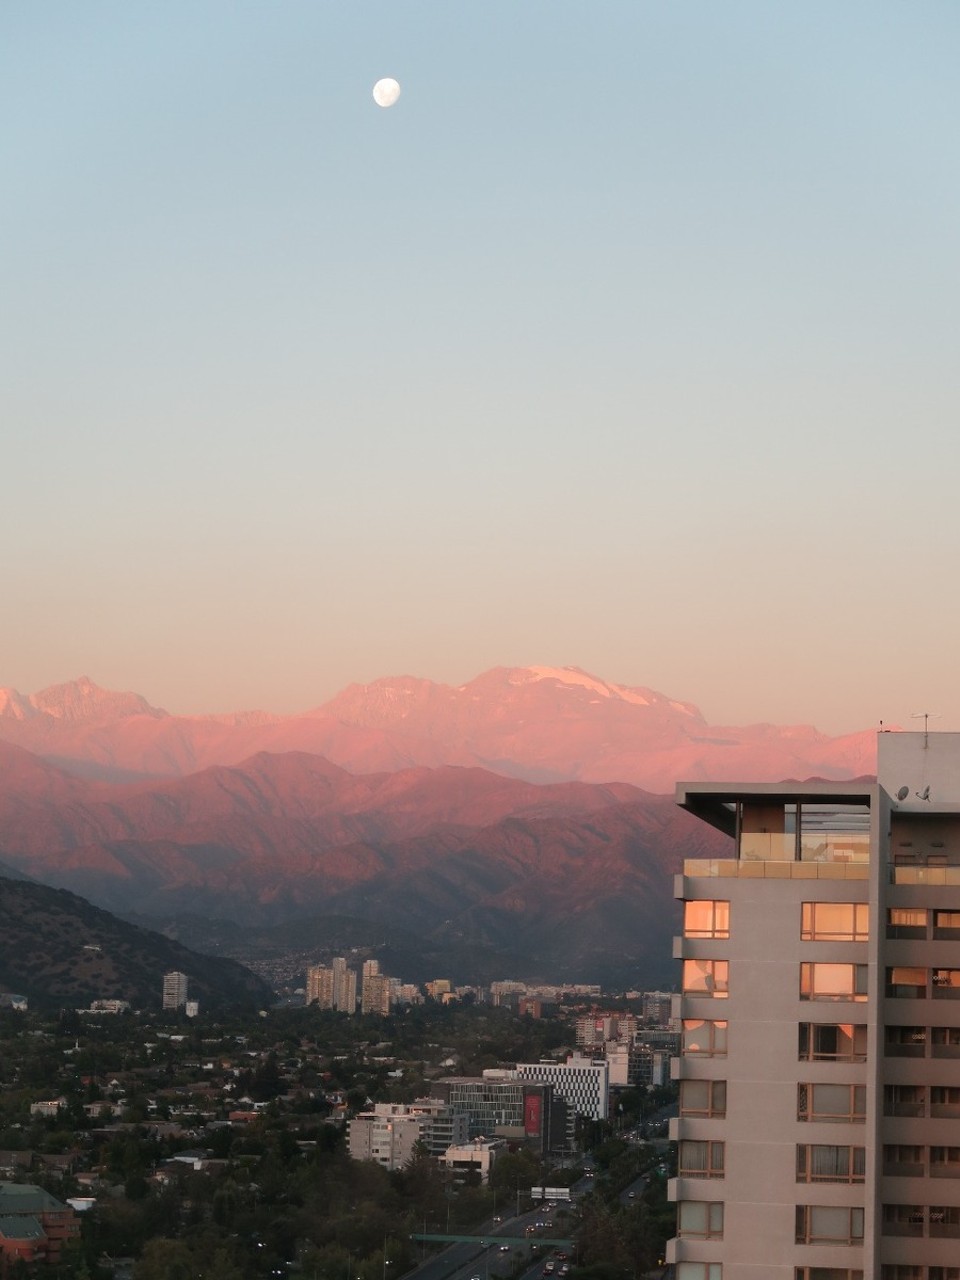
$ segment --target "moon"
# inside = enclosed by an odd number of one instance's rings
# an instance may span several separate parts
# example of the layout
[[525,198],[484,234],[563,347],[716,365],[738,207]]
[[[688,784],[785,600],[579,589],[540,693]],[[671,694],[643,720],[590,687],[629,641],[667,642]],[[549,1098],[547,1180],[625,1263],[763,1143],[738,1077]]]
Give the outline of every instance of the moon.
[[390,108],[397,102],[401,93],[401,89],[397,80],[388,77],[378,80],[373,88],[372,95],[375,102],[380,108]]

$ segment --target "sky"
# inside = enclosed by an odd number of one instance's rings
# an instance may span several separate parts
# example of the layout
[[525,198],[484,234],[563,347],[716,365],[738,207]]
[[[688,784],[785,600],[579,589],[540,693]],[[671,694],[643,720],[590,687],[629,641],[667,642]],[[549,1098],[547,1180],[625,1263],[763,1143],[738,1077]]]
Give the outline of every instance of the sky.
[[[955,498],[960,480],[960,7],[952,0],[724,0],[461,0],[289,0],[13,1],[0,10],[0,618],[0,683],[27,692],[83,674],[177,712],[306,709],[353,682],[406,673],[459,684],[495,665],[568,665],[696,703],[714,724],[805,722],[839,733],[937,712],[941,729],[960,729],[960,527]],[[401,82],[399,103],[378,109],[370,92],[383,75]]]

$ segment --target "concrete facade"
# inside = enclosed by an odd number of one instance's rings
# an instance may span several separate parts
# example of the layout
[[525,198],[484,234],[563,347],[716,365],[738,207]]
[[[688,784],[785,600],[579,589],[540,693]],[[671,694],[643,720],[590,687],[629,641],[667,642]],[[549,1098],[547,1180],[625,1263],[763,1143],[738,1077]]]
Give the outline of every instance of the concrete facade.
[[669,1192],[678,1203],[678,1235],[668,1249],[679,1280],[960,1280],[960,735],[880,734],[878,783],[679,786],[678,803],[731,836],[730,858],[687,861],[676,888],[684,904],[684,933],[675,946],[683,974],[674,1014],[681,1020],[680,1113],[670,1132],[679,1145],[679,1168]]

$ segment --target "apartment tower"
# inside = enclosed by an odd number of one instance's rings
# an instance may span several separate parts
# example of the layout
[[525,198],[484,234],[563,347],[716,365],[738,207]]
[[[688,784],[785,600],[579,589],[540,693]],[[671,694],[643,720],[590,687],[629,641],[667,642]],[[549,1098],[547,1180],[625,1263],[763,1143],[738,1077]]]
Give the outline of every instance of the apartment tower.
[[175,1010],[184,1006],[186,1002],[188,993],[188,976],[180,971],[171,971],[164,974],[162,988],[162,1008],[168,1010]]
[[680,1111],[670,1134],[678,1143],[678,1173],[669,1190],[678,1207],[677,1235],[667,1251],[678,1280],[960,1280],[960,734],[881,733],[877,782],[679,785],[678,803],[731,837],[729,857],[685,862],[676,893],[684,902],[681,994],[674,999],[683,1034],[674,1072],[680,1083]]

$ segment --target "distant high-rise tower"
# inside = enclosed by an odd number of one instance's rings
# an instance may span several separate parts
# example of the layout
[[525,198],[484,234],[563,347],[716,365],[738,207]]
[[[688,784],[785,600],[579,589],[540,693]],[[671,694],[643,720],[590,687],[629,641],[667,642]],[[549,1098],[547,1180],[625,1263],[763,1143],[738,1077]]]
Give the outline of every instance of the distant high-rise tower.
[[162,1005],[164,1009],[171,1009],[175,1010],[184,1006],[187,999],[188,983],[187,975],[179,971],[170,971],[164,975],[162,991]]
[[384,974],[374,974],[364,977],[361,1001],[361,1011],[365,1014],[377,1014],[385,1016],[389,1015],[391,1007],[394,980]]
[[355,971],[348,969],[346,959],[342,957],[336,957],[332,962],[334,1008],[349,1014],[355,1014],[357,1003],[357,976]]
[[333,960],[331,967],[311,966],[307,969],[306,1004],[317,1003],[321,1009],[335,1009],[351,1014],[356,1013],[357,999],[357,974],[352,970],[348,969],[346,959],[341,956]]
[[306,1004],[316,1003],[320,1009],[334,1009],[334,976],[332,968],[319,966],[310,966],[307,971]]

